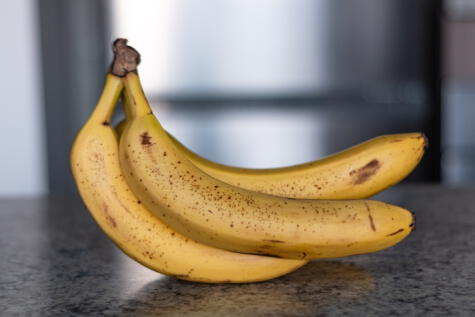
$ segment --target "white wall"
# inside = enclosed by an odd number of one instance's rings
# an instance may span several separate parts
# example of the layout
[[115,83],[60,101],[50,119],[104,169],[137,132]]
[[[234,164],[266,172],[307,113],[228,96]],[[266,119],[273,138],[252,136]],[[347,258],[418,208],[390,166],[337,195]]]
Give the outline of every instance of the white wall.
[[32,0],[0,1],[0,31],[2,43],[0,47],[0,55],[2,73],[0,77],[0,91],[1,95],[0,108],[0,197],[25,196],[33,196],[45,194],[47,190],[44,129],[43,128],[43,107],[41,95],[41,86],[40,65],[41,55],[36,1]]

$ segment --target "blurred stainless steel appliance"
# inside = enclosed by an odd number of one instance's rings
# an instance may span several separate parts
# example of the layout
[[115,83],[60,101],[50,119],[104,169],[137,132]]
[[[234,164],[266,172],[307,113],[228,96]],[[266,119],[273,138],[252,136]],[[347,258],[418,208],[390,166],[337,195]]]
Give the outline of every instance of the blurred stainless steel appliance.
[[[128,2],[113,3],[113,36],[129,36],[132,45],[144,52],[141,75],[147,92],[157,104],[156,110],[167,128],[194,150],[212,159],[229,164],[254,167],[287,165],[313,159],[381,134],[423,130],[429,135],[431,147],[415,179],[438,180],[440,176],[440,131],[439,16],[440,2],[428,0],[361,0],[357,1],[309,0],[296,1],[286,0],[270,1],[230,0],[225,2],[206,0],[198,2],[150,2],[147,9]],[[125,17],[150,17],[158,15],[155,26],[161,36],[143,32],[142,21]]]
[[155,1],[47,0],[39,2],[48,149],[50,192],[55,193],[74,193],[68,165],[68,152],[73,137],[96,101],[110,54],[110,42],[117,36],[128,37],[131,44],[142,52],[143,63],[140,69],[146,92],[156,104],[161,104],[160,116],[167,128],[198,152],[218,161],[245,166],[270,166],[295,163],[324,155],[368,138],[385,133],[421,130],[429,135],[431,148],[418,171],[418,179],[438,180],[440,175],[440,0],[340,0],[254,0]]

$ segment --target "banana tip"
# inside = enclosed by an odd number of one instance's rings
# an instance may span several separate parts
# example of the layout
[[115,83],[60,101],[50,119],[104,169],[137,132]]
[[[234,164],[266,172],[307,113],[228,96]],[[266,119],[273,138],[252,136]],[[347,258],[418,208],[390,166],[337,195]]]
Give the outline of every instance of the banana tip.
[[416,214],[414,212],[410,211],[408,212],[410,212],[412,216],[412,220],[410,224],[409,225],[409,226],[411,230],[411,232],[415,231],[416,227]]
[[422,136],[424,144],[424,148],[426,151],[429,147],[429,141],[425,133],[421,133],[421,138]]

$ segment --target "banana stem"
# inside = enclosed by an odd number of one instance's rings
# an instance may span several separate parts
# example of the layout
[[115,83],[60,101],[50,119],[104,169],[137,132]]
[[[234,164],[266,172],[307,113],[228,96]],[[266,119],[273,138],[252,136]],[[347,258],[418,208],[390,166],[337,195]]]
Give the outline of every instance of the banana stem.
[[140,79],[136,72],[129,72],[122,80],[124,84],[125,93],[129,98],[129,109],[130,119],[132,119],[148,115],[152,113],[152,110],[144,93],[140,81]]
[[110,73],[116,76],[121,77],[125,86],[125,91],[123,95],[126,98],[123,98],[125,105],[125,112],[128,120],[139,116],[146,115],[152,112],[141,86],[137,73],[137,67],[140,62],[140,54],[133,48],[127,45],[127,39],[118,38],[113,44],[114,59],[110,69]]
[[123,84],[120,78],[111,74],[107,74],[106,78],[105,87],[97,105],[90,120],[98,120],[102,125],[107,126],[110,124],[111,119],[115,106],[110,108],[110,104],[116,104],[121,92],[123,91]]
[[132,118],[131,107],[130,100],[130,96],[127,94],[125,89],[124,89],[121,96],[124,114],[125,114],[125,120],[128,121]]
[[127,45],[127,39],[120,38],[115,40],[113,44],[113,48],[114,58],[110,68],[110,73],[114,75],[120,77],[125,77],[128,73],[137,71],[137,67],[140,62],[140,54],[133,48]]

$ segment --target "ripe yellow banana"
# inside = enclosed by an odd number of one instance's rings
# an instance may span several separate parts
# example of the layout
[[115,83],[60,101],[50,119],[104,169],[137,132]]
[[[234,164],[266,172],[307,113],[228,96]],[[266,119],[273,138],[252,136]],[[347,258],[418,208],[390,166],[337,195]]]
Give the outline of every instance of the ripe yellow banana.
[[172,230],[146,209],[130,190],[120,170],[118,141],[115,132],[109,124],[113,110],[123,87],[121,79],[109,74],[101,97],[95,110],[76,138],[71,153],[71,168],[80,193],[91,214],[102,229],[120,249],[132,258],[153,270],[182,279],[204,282],[250,282],[270,279],[280,276],[296,269],[306,263],[305,261],[235,253],[200,244]]
[[[419,164],[428,142],[422,133],[405,133],[380,136],[352,147],[348,149],[322,159],[306,163],[282,168],[256,169],[234,167],[220,164],[203,158],[186,147],[170,134],[169,135],[175,146],[186,155],[191,162],[206,173],[222,181],[232,185],[254,191],[283,197],[307,199],[358,199],[370,197],[404,179]],[[130,116],[129,108],[131,107],[125,93],[122,98],[126,120],[120,121],[115,130],[121,135]]]
[[180,149],[195,165],[208,174],[229,184],[255,191],[285,197],[307,199],[357,199],[370,197],[404,179],[418,164],[423,156],[426,142],[423,133],[406,133],[380,136],[323,159],[288,167],[264,169],[253,169],[228,166],[216,163],[206,159],[191,151],[170,135],[176,147]]
[[404,209],[380,202],[367,200],[337,201],[296,200],[253,192],[230,185],[208,175],[192,164],[182,152],[177,149],[153,114],[143,92],[138,75],[130,71],[123,79],[126,93],[131,105],[131,120],[123,132],[120,143],[120,163],[126,179],[132,190],[153,213],[179,232],[197,241],[220,248],[238,252],[273,255],[282,257],[306,259],[339,257],[376,251],[389,247],[399,242],[412,231],[414,220],[412,214]]

